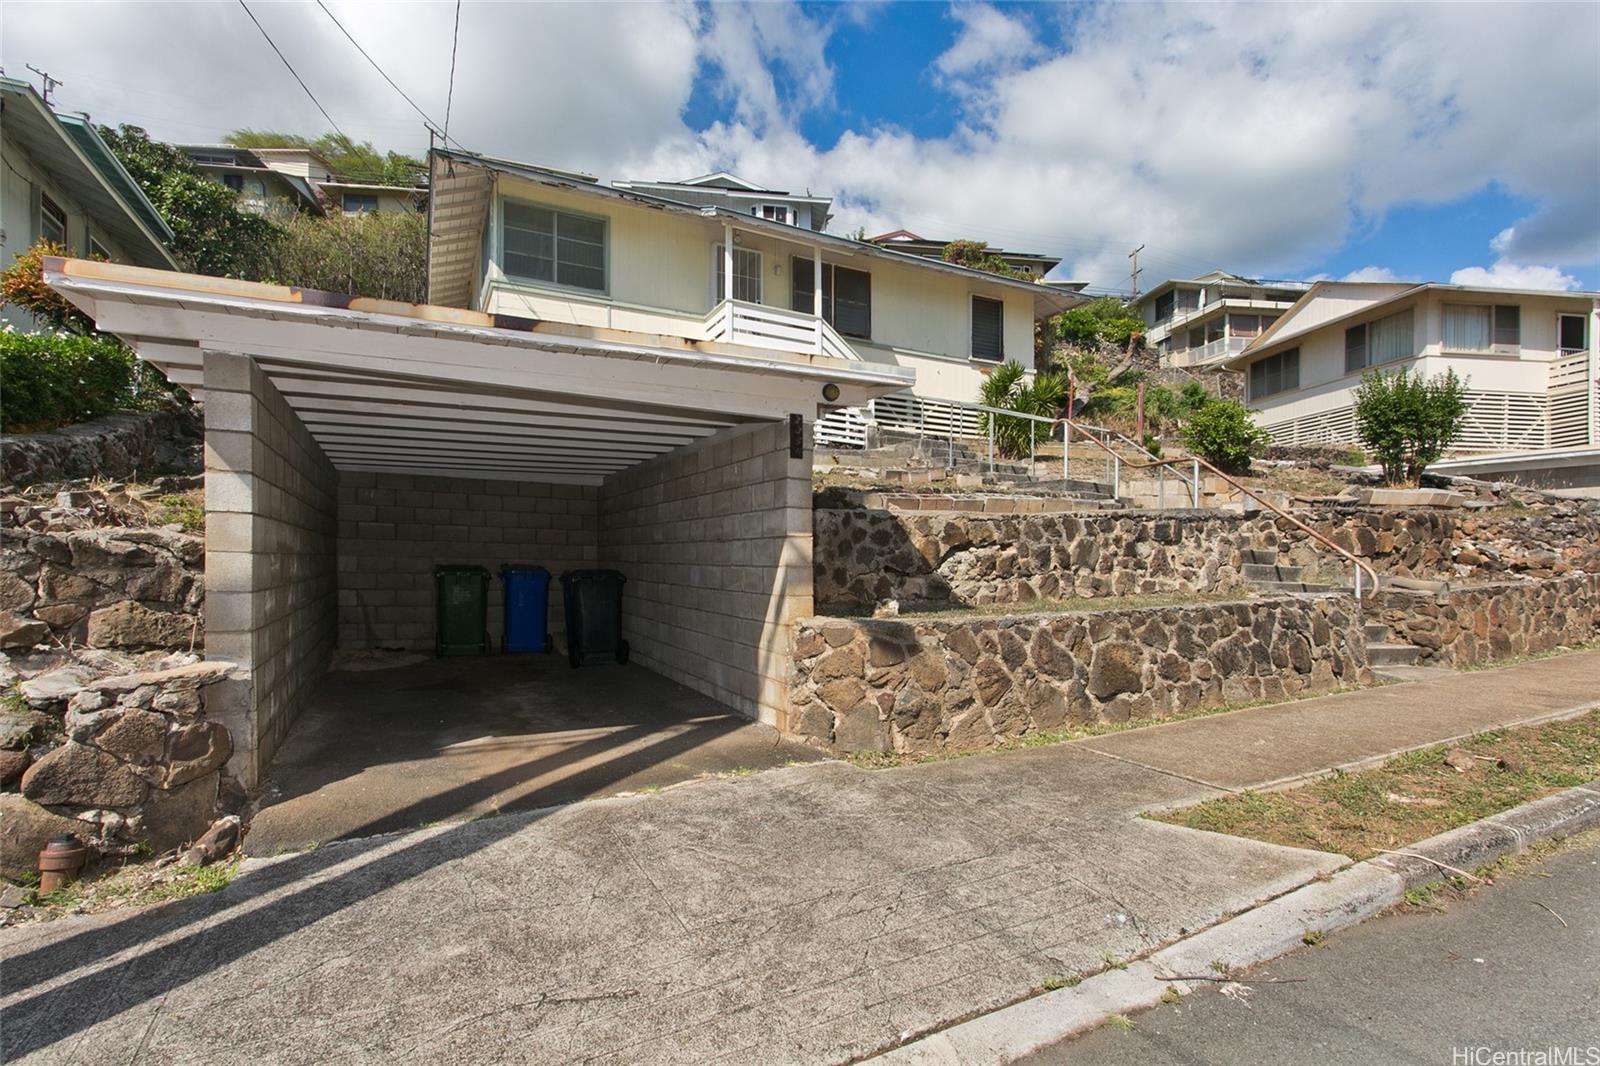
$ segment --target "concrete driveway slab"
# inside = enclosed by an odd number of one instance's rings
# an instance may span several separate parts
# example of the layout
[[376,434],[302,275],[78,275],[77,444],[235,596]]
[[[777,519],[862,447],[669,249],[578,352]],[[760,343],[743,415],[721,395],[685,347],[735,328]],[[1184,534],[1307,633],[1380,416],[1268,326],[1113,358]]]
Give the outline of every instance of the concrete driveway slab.
[[324,678],[276,757],[268,775],[264,805],[253,820],[247,848],[259,856],[340,839],[376,835],[440,821],[541,808],[619,792],[671,785],[709,773],[763,769],[824,756],[640,666],[592,665],[576,670],[554,654],[433,659],[394,668],[331,673]]
[[905,1035],[1029,995],[1046,977],[1084,970],[1160,945],[1336,867],[1337,857],[1199,834],[1133,817],[1141,806],[1204,797],[1212,790],[1078,748],[1060,747],[881,772],[828,763],[348,843],[248,865],[225,892],[120,918],[99,916],[7,931],[0,946],[7,1061],[63,1063],[105,1050],[134,1063],[416,1062],[838,1062],[892,1045]]
[[1506,726],[1572,715],[1600,706],[1600,650],[1573,653],[1491,670],[1447,674],[1439,678],[1259,707],[1147,729],[1135,730],[1079,742],[1084,747],[1150,768],[1184,776],[1200,783],[1231,790],[1280,784],[1311,774],[1379,761],[1392,754]]

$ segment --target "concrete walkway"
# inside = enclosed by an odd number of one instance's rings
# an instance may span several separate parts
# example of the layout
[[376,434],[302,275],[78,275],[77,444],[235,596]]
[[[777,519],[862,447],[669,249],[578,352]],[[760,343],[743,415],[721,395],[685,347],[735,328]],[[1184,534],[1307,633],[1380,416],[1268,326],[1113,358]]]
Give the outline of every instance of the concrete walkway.
[[[1258,745],[1268,722],[1293,735],[1321,716],[1346,718],[1370,755],[1471,730],[1486,717],[1538,719],[1600,701],[1600,652],[1469,675],[1431,739],[1402,724],[1408,706],[1436,705],[1433,685],[1457,686],[1460,677],[1222,716],[1197,740],[1198,721],[1105,740],[1164,734],[1171,742],[1112,752],[1099,740],[878,772],[826,763],[330,846],[272,861],[253,861],[225,892],[125,916],[98,916],[6,931],[0,938],[0,1003],[6,1061],[195,1063],[386,1062],[840,1062],[1033,993],[1046,978],[1088,970],[1171,941],[1341,865],[1339,857],[1198,833],[1134,817],[1139,810],[1218,794],[1194,777],[1259,784],[1306,772],[1309,755],[1296,743]],[[1353,739],[1328,761],[1363,757]]]

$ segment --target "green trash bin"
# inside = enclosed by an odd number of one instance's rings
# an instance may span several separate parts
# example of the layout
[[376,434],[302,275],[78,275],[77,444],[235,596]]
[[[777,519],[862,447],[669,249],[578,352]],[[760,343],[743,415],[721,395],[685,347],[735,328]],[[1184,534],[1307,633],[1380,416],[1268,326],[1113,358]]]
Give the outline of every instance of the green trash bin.
[[490,574],[485,567],[472,565],[441,565],[434,569],[436,600],[436,648],[438,656],[481,655],[487,653],[487,593]]

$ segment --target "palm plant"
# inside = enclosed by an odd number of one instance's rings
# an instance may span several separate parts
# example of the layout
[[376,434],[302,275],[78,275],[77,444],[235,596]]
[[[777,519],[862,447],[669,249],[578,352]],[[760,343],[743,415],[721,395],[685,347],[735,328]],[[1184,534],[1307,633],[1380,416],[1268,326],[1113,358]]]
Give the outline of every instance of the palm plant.
[[[979,402],[985,407],[1011,411],[1053,419],[1059,416],[1067,403],[1068,383],[1065,375],[1058,373],[1039,374],[1030,382],[1022,365],[1011,360],[988,372],[980,389]],[[980,425],[985,435],[992,433],[1001,456],[1014,459],[1030,457],[1030,445],[1048,439],[1047,427],[1027,419],[1006,417],[985,411],[981,414]]]

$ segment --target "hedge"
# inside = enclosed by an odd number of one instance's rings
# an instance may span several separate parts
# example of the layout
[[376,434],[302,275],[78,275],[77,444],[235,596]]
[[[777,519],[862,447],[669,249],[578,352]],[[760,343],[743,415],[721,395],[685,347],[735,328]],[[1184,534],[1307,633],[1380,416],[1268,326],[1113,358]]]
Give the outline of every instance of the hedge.
[[157,373],[140,363],[129,349],[109,337],[65,333],[29,334],[0,329],[0,430],[7,432],[43,431],[121,411],[150,408],[164,393]]

